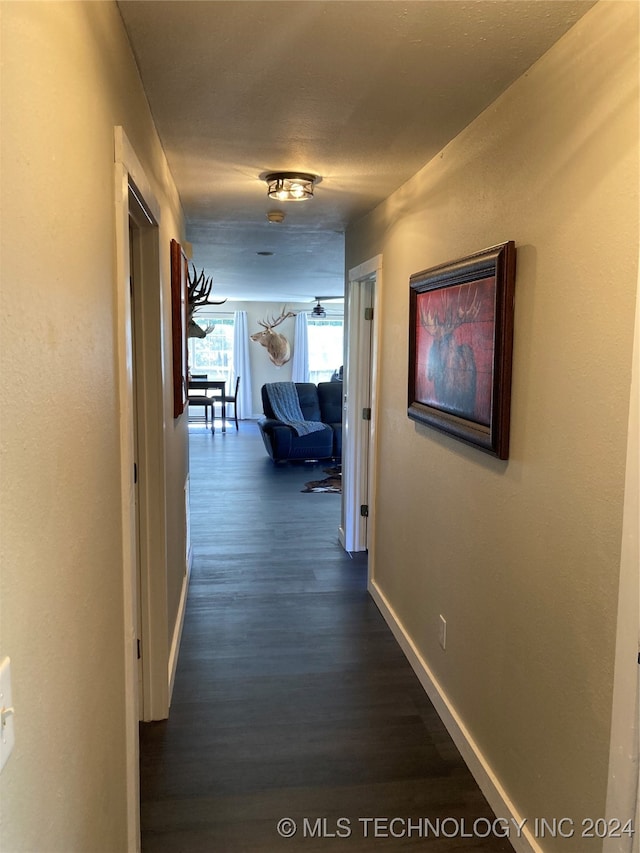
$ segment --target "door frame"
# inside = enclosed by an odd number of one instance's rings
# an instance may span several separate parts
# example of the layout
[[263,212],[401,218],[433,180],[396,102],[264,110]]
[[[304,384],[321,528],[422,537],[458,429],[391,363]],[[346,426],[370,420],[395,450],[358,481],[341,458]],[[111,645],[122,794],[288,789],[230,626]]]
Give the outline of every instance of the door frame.
[[167,676],[169,653],[166,568],[167,564],[167,547],[165,525],[166,488],[164,475],[165,457],[163,422],[164,399],[162,369],[163,365],[162,304],[160,281],[159,236],[157,224],[153,222],[135,190],[129,186],[129,206],[130,220],[135,227],[131,246],[134,338],[133,345],[136,397],[134,401],[137,430],[137,466],[139,521],[138,553],[139,561],[137,574],[140,653],[142,684],[139,719],[145,721],[166,718],[169,706],[169,684]]
[[624,835],[620,838],[606,837],[603,847],[604,853],[637,853],[640,849],[640,804],[639,800],[640,780],[640,735],[639,730],[640,690],[640,434],[640,274],[637,293],[628,434],[617,625],[617,630],[606,816],[608,820],[634,820],[635,836]]
[[[146,175],[122,127],[114,127],[114,179],[116,272],[115,285],[116,341],[119,422],[121,523],[122,528],[121,557],[123,580],[124,693],[126,766],[125,771],[125,792],[127,804],[127,851],[140,851],[139,724],[140,713],[138,705],[138,552],[136,532],[134,466],[134,417],[132,317],[130,246],[129,225],[133,198],[136,203],[135,215],[145,217],[156,232],[160,221],[160,208]],[[148,277],[160,290],[160,272],[157,264],[146,265],[142,278]],[[154,533],[164,541],[166,537],[166,521]],[[156,475],[164,483],[164,458]],[[144,650],[151,662],[154,650],[152,645]],[[146,606],[141,589],[142,607]],[[146,430],[141,434],[146,444]],[[141,519],[143,529],[145,525],[144,514]],[[141,530],[141,536],[146,537],[146,530]],[[156,427],[163,430],[163,421]],[[165,607],[165,637],[166,633],[166,611]]]
[[[378,255],[349,270],[346,292],[345,316],[346,320],[345,394],[343,416],[343,491],[341,524],[339,534],[341,545],[349,552],[369,550],[369,571],[370,577],[373,563],[373,532],[375,528],[375,461],[377,457],[377,428],[380,314],[382,283],[382,255]],[[366,319],[363,308],[366,300],[366,290],[373,288],[372,300],[373,320]],[[371,408],[371,422],[363,421],[362,408]],[[360,507],[368,505],[368,517],[362,517]]]

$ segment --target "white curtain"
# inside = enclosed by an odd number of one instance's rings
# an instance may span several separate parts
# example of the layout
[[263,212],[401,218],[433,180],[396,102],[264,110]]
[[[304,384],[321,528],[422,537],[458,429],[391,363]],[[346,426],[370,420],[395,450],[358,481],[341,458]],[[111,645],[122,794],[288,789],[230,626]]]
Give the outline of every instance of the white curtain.
[[292,382],[309,382],[309,368],[308,347],[307,324],[307,313],[303,311],[296,314],[295,325],[294,350],[292,364]]
[[236,376],[241,376],[237,402],[239,419],[246,419],[252,416],[252,388],[250,367],[248,319],[246,311],[235,311],[234,316],[234,337],[233,360],[234,365],[233,388],[228,389],[227,393],[232,393],[235,387]]

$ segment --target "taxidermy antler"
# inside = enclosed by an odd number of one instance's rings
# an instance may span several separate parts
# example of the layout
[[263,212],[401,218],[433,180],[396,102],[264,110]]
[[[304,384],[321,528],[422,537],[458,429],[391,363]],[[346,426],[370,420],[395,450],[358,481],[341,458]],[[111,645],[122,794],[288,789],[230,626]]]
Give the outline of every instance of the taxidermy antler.
[[210,294],[213,286],[213,277],[205,277],[204,267],[198,277],[195,266],[193,264],[193,274],[188,270],[187,278],[188,280],[188,294],[187,317],[188,321],[187,332],[188,337],[194,337],[203,338],[216,328],[214,323],[208,323],[206,328],[200,327],[195,321],[194,316],[195,312],[206,305],[219,305],[225,303],[226,299],[215,301],[209,299]]

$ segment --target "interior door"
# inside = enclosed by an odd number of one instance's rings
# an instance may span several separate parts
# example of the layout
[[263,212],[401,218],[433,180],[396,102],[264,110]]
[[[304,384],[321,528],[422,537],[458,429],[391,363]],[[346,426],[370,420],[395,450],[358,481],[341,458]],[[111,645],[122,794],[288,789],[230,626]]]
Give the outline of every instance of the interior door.
[[158,227],[141,204],[134,192],[129,193],[129,240],[130,244],[132,371],[133,377],[132,422],[133,428],[136,514],[136,594],[138,677],[140,700],[138,705],[140,720],[163,719],[168,715],[169,697],[168,663],[169,659],[169,638],[167,608],[167,568],[166,501],[164,427],[163,354],[163,326],[162,299],[159,275],[159,238]]
[[346,551],[353,552],[368,550],[373,520],[373,485],[375,473],[373,469],[375,418],[375,384],[376,376],[375,361],[377,330],[375,312],[376,294],[379,278],[379,257],[351,271],[347,294],[347,327],[345,368],[343,437],[343,495],[340,539]]
[[139,247],[139,234],[134,220],[130,217],[129,224],[130,282],[131,314],[130,313],[132,350],[132,398],[134,474],[133,483],[135,552],[136,562],[135,572],[136,584],[136,609],[137,619],[136,632],[138,651],[138,665],[137,680],[138,706],[141,719],[144,703],[143,680],[143,661],[140,644],[142,615],[141,602],[141,552],[140,548],[141,534],[139,471],[140,429],[138,388],[139,384],[137,376],[139,361],[137,354],[140,344],[140,331],[136,328],[139,324],[139,294],[136,301],[136,284],[135,280]]

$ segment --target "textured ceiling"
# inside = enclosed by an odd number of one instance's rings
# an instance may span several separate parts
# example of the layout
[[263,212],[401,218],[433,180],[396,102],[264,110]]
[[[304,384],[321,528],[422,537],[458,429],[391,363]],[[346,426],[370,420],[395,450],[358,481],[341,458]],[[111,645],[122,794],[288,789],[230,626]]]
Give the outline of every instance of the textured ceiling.
[[[425,164],[543,54],[593,3],[589,0],[417,0],[408,3],[401,0],[328,0],[119,0],[119,5],[167,158],[183,204],[195,264],[213,275],[216,298],[299,301],[343,292],[343,236],[346,225],[368,212]],[[314,198],[308,202],[275,204],[267,198],[263,173],[276,170],[300,170],[321,176]],[[278,208],[287,214],[281,225],[268,223],[266,213]]]

